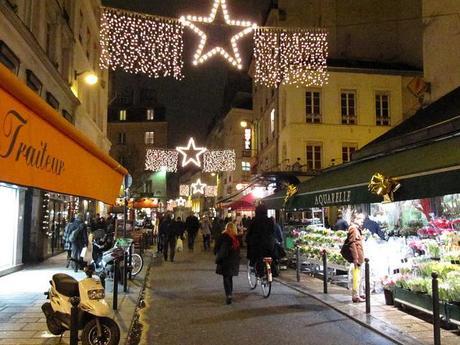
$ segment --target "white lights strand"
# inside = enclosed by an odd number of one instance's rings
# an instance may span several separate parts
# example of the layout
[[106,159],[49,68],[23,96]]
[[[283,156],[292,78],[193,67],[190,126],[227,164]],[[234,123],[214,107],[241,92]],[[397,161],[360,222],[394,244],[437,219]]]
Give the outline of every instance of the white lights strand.
[[187,198],[190,194],[190,186],[188,185],[181,184],[179,188],[179,192],[180,196],[187,196]]
[[[184,167],[190,164],[191,163],[197,166],[197,167],[201,167],[201,163],[200,156],[204,154],[205,153],[207,149],[204,147],[197,147],[195,143],[194,138],[190,138],[186,147],[176,147],[176,150],[181,154],[183,159],[182,160],[181,166]],[[191,152],[193,153],[188,153]]]
[[217,193],[218,191],[217,186],[206,186],[205,189],[205,197],[217,197],[218,193]]
[[119,9],[102,7],[100,38],[101,50],[100,65],[101,69],[115,69],[120,68],[130,73],[142,73],[155,78],[171,76],[176,79],[182,79],[183,55],[183,24],[176,19],[146,15]]
[[192,195],[193,194],[205,194],[205,189],[207,185],[207,184],[201,182],[201,179],[197,179],[197,181],[196,182],[191,184]]
[[300,28],[296,29],[282,28],[259,28],[255,30],[254,38],[255,44],[254,50],[255,66],[255,74],[254,79],[255,83],[266,87],[275,88],[281,85],[293,85],[297,87],[317,86],[321,86],[327,83],[329,75],[327,69],[328,44],[327,43],[327,32],[322,29],[304,29]]
[[234,150],[211,150],[213,151],[208,151],[204,154],[203,159],[203,172],[213,172],[234,171],[236,168],[236,154]]
[[146,151],[145,170],[159,172],[157,171],[173,172],[177,171],[178,160],[179,154],[177,151],[173,150],[149,149]]
[[[210,58],[218,54],[225,58],[230,64],[239,69],[242,69],[242,62],[237,43],[240,39],[252,32],[258,26],[255,24],[248,21],[236,20],[230,19],[225,0],[214,0],[214,4],[208,17],[194,16],[191,15],[183,16],[180,19],[184,26],[191,28],[201,39],[193,58],[193,64],[198,65],[205,62]],[[230,41],[233,55],[228,53],[223,47],[219,46],[213,47],[203,54],[203,51],[206,46],[207,40],[207,35],[197,26],[193,23],[199,23],[210,24],[215,21],[219,6],[221,6],[225,23],[230,26],[239,27],[244,28],[232,37]]]

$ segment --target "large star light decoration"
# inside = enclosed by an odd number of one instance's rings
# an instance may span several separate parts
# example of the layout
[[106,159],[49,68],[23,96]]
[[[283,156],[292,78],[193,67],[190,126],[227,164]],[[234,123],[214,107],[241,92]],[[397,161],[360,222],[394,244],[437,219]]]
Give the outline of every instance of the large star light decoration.
[[[211,10],[209,17],[193,16],[192,15],[182,16],[180,19],[184,26],[188,26],[201,37],[201,40],[193,58],[193,64],[195,65],[202,64],[211,57],[217,54],[219,54],[225,58],[228,62],[239,69],[242,69],[242,62],[237,44],[238,40],[250,33],[257,28],[257,24],[246,21],[236,20],[230,19],[227,8],[226,1],[224,0],[214,0],[214,4]],[[203,52],[208,38],[206,34],[192,22],[205,23],[209,24],[214,22],[220,5],[222,7],[223,15],[226,25],[245,28],[231,37],[231,46],[233,51],[233,55],[229,54],[223,47],[219,46],[214,47],[203,55]]]
[[201,182],[201,179],[197,179],[197,181],[196,182],[191,184],[192,192],[192,194],[205,194],[205,189],[207,185],[206,184]]
[[[188,143],[186,147],[176,147],[176,150],[180,153],[181,153],[183,157],[182,162],[182,167],[184,167],[191,163],[195,164],[197,167],[201,167],[201,165],[200,156],[208,150],[204,147],[197,147],[193,138],[190,138]],[[192,151],[194,153],[188,153]]]

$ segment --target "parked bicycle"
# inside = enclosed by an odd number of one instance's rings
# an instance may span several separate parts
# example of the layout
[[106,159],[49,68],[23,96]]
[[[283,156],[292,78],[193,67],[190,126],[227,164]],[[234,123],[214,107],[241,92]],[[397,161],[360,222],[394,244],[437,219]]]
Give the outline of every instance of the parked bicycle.
[[[250,266],[250,261],[248,261],[247,266],[247,272],[248,282],[251,290],[255,289],[259,283],[262,290],[263,297],[266,298],[270,297],[272,282],[273,279],[271,266],[273,259],[270,257],[264,257],[262,261],[257,261],[254,266]],[[258,272],[263,272],[263,274],[259,276]],[[263,269],[259,266],[259,265],[263,265]]]

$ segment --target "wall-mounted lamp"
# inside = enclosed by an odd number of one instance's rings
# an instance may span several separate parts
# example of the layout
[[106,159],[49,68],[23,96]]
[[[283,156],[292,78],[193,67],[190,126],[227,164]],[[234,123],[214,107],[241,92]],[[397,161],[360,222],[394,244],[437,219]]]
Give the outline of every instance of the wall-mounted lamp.
[[243,128],[246,128],[248,125],[247,121],[244,121],[244,120],[240,122],[240,126]]
[[83,75],[84,81],[87,85],[95,85],[98,81],[99,80],[97,75],[94,72],[90,71],[84,71],[79,73],[76,71],[75,70],[74,79],[77,80],[78,78],[78,77]]

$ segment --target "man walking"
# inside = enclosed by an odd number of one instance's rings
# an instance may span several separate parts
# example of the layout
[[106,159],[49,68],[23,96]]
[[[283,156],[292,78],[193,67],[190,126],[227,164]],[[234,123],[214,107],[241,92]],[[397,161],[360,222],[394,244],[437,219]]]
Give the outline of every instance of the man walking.
[[180,237],[182,238],[185,230],[185,225],[182,221],[179,216],[176,220],[172,220],[169,225],[166,237],[167,239],[166,243],[164,247],[164,258],[167,262],[168,252],[169,250],[169,257],[171,262],[174,262],[176,248],[177,242],[177,238]]
[[166,262],[167,258],[167,252],[169,229],[171,222],[171,216],[168,212],[163,218],[160,223],[159,230],[158,252],[163,252],[165,259]]
[[210,248],[211,232],[211,227],[212,227],[211,223],[207,217],[205,215],[202,219],[200,226],[201,232],[202,232],[204,249],[206,251],[208,251]]
[[82,215],[78,214],[75,219],[71,226],[71,231],[69,236],[69,240],[71,243],[71,248],[72,260],[74,263],[74,271],[77,272],[79,267],[81,267],[82,261],[81,255],[82,249],[88,245],[88,239],[87,228],[85,224],[82,219]]
[[200,223],[198,219],[195,215],[192,214],[187,217],[185,225],[188,237],[188,247],[189,251],[193,252],[195,239],[198,231],[200,227]]

